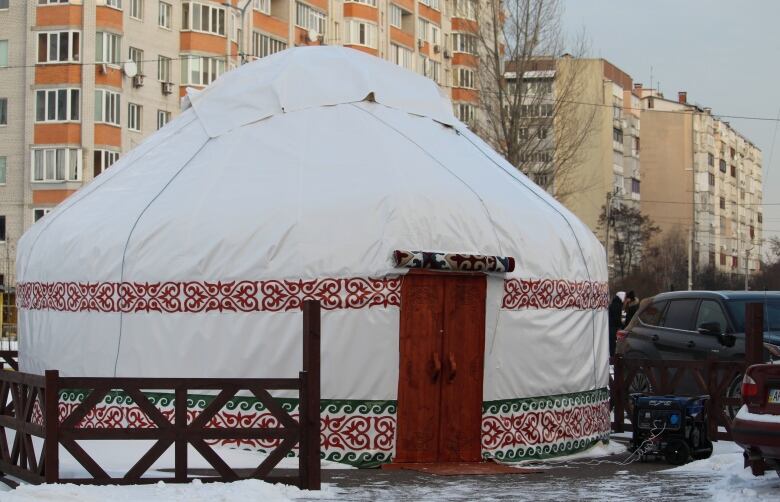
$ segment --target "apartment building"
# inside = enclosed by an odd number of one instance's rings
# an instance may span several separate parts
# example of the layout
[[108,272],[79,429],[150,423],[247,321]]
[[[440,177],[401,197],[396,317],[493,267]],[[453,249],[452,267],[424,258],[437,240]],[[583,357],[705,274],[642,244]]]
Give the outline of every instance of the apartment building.
[[476,86],[477,49],[475,11],[470,0],[0,0],[0,284],[13,289],[16,242],[23,232],[64,199],[112,165],[117,159],[175,116],[187,87],[201,88],[236,66],[297,45],[340,44],[383,58],[435,80],[453,101],[456,115],[470,124],[476,120],[478,97]]
[[754,273],[759,270],[762,233],[762,154],[759,148],[724,121],[713,115],[711,109],[688,103],[687,92],[679,92],[676,100],[667,99],[655,89],[646,89],[637,84],[636,91],[642,98],[643,194],[642,209],[664,232],[679,228],[689,241],[694,268],[700,270],[708,265],[727,273]]
[[[532,148],[520,157],[520,169],[556,197],[588,226],[610,250],[610,264],[614,265],[615,251],[620,252],[621,236],[613,233],[609,236],[599,220],[606,206],[617,207],[622,205],[640,208],[640,96],[633,91],[632,77],[605,59],[588,59],[565,56],[557,59],[542,58],[524,63],[522,83],[526,88],[523,97],[526,103],[520,110],[524,120],[519,135]],[[518,70],[506,73],[510,86],[517,85]],[[516,70],[516,66],[508,65],[509,69]]]

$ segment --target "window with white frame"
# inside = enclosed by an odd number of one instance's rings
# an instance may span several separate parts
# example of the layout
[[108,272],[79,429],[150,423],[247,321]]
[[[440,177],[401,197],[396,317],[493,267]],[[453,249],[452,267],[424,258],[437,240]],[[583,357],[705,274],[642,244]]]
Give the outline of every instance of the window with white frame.
[[224,59],[212,57],[192,56],[182,56],[181,63],[181,70],[182,84],[198,85],[207,86],[225,72],[226,63]]
[[296,26],[309,30],[314,30],[320,35],[325,35],[326,25],[326,14],[306,4],[300,2],[296,2],[296,18],[295,22]]
[[171,118],[171,112],[163,110],[157,110],[157,128],[158,130],[165,126],[169,122]]
[[97,149],[94,150],[93,163],[93,176],[96,177],[107,169],[119,159],[119,152],[109,150]]
[[[38,0],[38,5],[49,5],[62,4],[66,4],[70,2],[70,0]],[[5,0],[6,9],[9,1]],[[0,1],[0,4],[2,4],[2,1]]]
[[55,122],[76,121],[80,121],[80,89],[76,88],[61,88],[55,89],[36,90],[36,122]]
[[413,70],[413,51],[399,45],[391,43],[390,45],[391,55],[392,61],[396,64],[404,68],[409,70]]
[[0,184],[4,185],[6,184],[7,170],[7,159],[5,156],[1,156],[3,157],[0,157]]
[[51,212],[53,208],[34,208],[33,211],[33,218],[34,222],[37,222],[50,212]]
[[112,33],[104,32],[97,32],[96,37],[96,62],[110,64],[118,65],[121,60],[121,36]]
[[268,15],[272,14],[271,13],[271,0],[253,0],[253,7],[254,9]]
[[32,150],[32,182],[54,182],[77,181],[81,180],[82,150],[75,148],[36,148]]
[[454,0],[454,9],[451,17],[472,20],[476,20],[476,12],[474,0]]
[[428,39],[431,44],[436,45],[440,44],[440,38],[441,29],[437,26],[429,22],[430,32]]
[[442,66],[440,62],[430,59],[428,60],[429,68],[428,75],[434,82],[439,83],[441,76],[441,68]]
[[159,55],[157,65],[157,75],[158,81],[163,82],[171,82],[170,78],[171,76],[171,58]]
[[473,105],[462,103],[457,103],[455,106],[455,110],[457,118],[461,121],[467,124],[471,124],[475,121],[476,111]]
[[144,0],[129,0],[129,13],[130,17],[135,19],[142,20],[143,18],[143,8]]
[[420,0],[420,3],[429,7],[436,10],[440,10],[440,0]]
[[7,98],[0,98],[0,126],[7,126],[7,111],[8,103]]
[[259,58],[268,56],[286,49],[287,47],[287,43],[258,32],[253,32],[252,49],[252,54]]
[[4,67],[8,66],[8,40],[0,40],[0,67]]
[[390,4],[389,13],[389,23],[390,25],[400,29],[402,28],[402,24],[403,10],[398,6],[394,4]]
[[122,10],[122,0],[105,0],[106,7],[107,6],[111,7]]
[[140,49],[133,47],[129,47],[128,55],[130,60],[136,63],[137,69],[139,74],[143,75],[143,71],[144,51]]
[[345,0],[345,3],[360,3],[376,7],[377,5],[377,0]]
[[95,90],[95,121],[118,126],[120,125],[120,94],[116,92],[100,89]]
[[128,129],[134,131],[141,131],[142,115],[142,106],[134,103],[128,103]]
[[429,59],[423,54],[419,54],[419,59],[417,67],[417,72],[424,76],[428,76],[429,70],[429,64],[428,66]]
[[477,42],[476,36],[464,33],[452,33],[452,48],[453,52],[459,52],[471,54],[476,54]]
[[56,32],[39,32],[37,37],[38,43],[37,63],[43,63],[79,62],[80,58],[80,31],[58,31]]
[[418,39],[425,41],[428,41],[428,39],[430,28],[429,29],[430,22],[422,18],[418,18]]
[[377,48],[377,34],[378,30],[376,25],[371,23],[355,20],[354,19],[348,21],[345,26],[346,30],[346,44],[360,45],[372,48]]
[[158,5],[158,26],[168,29],[172,28],[171,27],[172,11],[172,5],[166,2],[160,1]]
[[223,7],[215,5],[208,5],[195,2],[184,2],[182,5],[182,30],[187,31],[194,31],[223,36],[226,36],[226,12]]
[[476,87],[475,82],[475,73],[473,70],[465,68],[457,68],[454,73],[455,79],[454,83],[455,87],[459,87],[472,89]]

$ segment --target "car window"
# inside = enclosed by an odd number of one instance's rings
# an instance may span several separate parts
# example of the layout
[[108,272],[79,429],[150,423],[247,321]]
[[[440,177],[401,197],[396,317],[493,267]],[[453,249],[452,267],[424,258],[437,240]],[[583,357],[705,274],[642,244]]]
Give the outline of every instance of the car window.
[[[765,331],[776,331],[780,330],[780,302],[773,300],[763,300],[759,298],[751,301],[764,303],[765,323]],[[738,301],[728,301],[726,304],[734,322],[734,328],[737,332],[741,333],[745,331],[745,308],[748,301],[742,300]]]
[[700,305],[698,314],[695,326],[698,328],[705,323],[712,323],[717,322],[720,327],[721,332],[726,332],[728,325],[727,319],[721,307],[717,301],[709,300],[703,300]]
[[667,305],[668,301],[658,301],[649,305],[639,314],[639,318],[642,323],[648,325],[655,326],[659,325],[660,319],[666,305]]
[[694,313],[698,300],[691,299],[689,300],[672,300],[669,305],[664,316],[662,323],[663,327],[693,331]]

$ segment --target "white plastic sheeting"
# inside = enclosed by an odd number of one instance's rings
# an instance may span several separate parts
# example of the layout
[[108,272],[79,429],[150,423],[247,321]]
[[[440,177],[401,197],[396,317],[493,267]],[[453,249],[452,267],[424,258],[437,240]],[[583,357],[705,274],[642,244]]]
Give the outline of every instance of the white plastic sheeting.
[[[504,399],[582,391],[607,386],[606,312],[602,309],[546,309],[500,310],[504,278],[606,282],[603,247],[578,219],[501,158],[452,116],[433,82],[351,49],[293,49],[228,72],[207,90],[192,97],[193,106],[32,227],[18,243],[18,282],[133,283],[173,281],[244,281],[382,277],[406,272],[392,267],[391,252],[400,248],[516,257],[514,273],[490,276],[486,320],[485,399]],[[282,312],[63,312],[46,309],[20,309],[21,369],[38,372],[57,367],[64,375],[173,376],[293,376],[300,367],[300,313]],[[380,307],[327,311],[323,318],[323,397],[336,399],[394,399],[397,391],[399,309]],[[362,101],[373,92],[374,101]]]

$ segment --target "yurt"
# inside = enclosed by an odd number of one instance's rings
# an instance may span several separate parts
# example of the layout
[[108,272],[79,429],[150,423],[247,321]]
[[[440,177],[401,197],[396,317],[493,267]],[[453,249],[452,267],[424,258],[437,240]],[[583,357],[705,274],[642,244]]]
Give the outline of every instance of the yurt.
[[[347,47],[308,47],[287,50],[226,73],[205,90],[183,97],[183,112],[29,229],[18,244],[17,271],[21,370],[36,373],[57,368],[63,376],[252,377],[296,377],[301,366],[301,302],[318,298],[322,305],[321,443],[325,459],[365,467],[391,462],[440,462],[486,458],[511,461],[567,454],[585,448],[608,435],[607,272],[603,248],[584,223],[508,163],[453,116],[452,106],[432,80]],[[268,411],[250,397],[238,397],[221,412],[236,424],[268,419]],[[112,420],[131,409],[130,400],[107,399],[103,406],[117,409],[87,419]],[[160,407],[170,406],[170,396],[150,395]],[[269,443],[238,442],[235,446],[265,449]],[[282,397],[286,408],[295,411],[295,397]],[[84,399],[74,391],[61,399]]]

